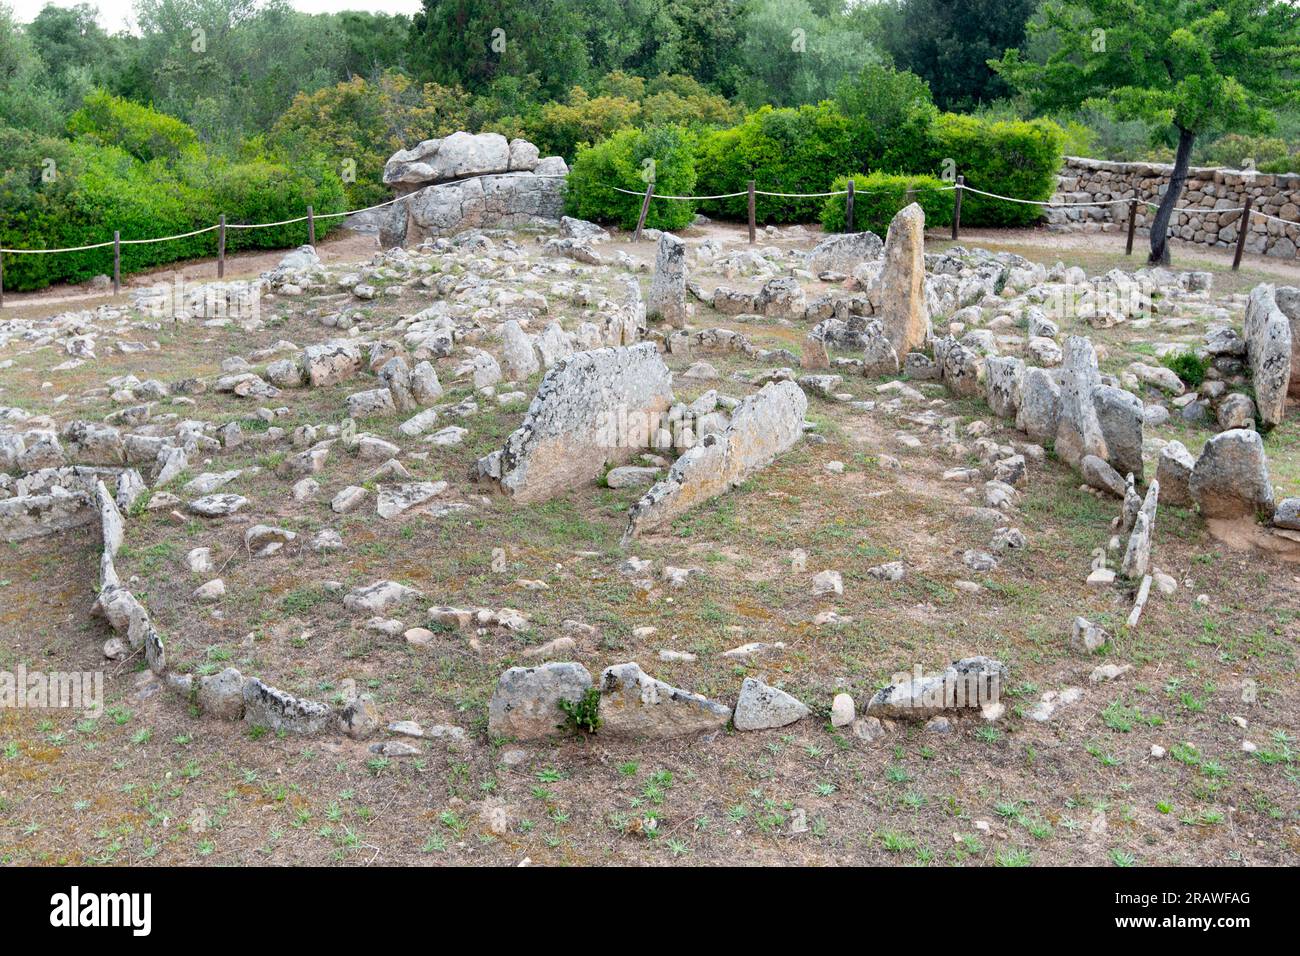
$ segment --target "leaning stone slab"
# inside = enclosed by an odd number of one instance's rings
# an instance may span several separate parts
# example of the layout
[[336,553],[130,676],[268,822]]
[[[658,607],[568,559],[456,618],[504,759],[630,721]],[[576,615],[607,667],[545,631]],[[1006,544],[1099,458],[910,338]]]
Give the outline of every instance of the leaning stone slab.
[[1188,492],[1206,519],[1233,519],[1273,513],[1274,496],[1261,436],[1252,429],[1234,429],[1222,432],[1208,440],[1192,471]]
[[1246,309],[1244,327],[1248,359],[1251,369],[1255,400],[1261,422],[1269,427],[1279,424],[1283,419],[1292,375],[1292,353],[1293,347],[1291,322],[1278,305],[1274,286],[1262,283],[1251,292]]
[[900,680],[878,691],[867,704],[867,713],[874,716],[910,719],[925,719],[947,711],[966,709],[978,709],[998,701],[1008,669],[999,661],[981,655],[955,661],[939,674],[923,675],[918,670],[911,678]]
[[992,411],[1001,418],[1015,419],[1021,403],[1022,385],[1025,373],[1025,363],[1019,358],[1007,356],[1005,357],[990,357],[985,360],[985,378],[986,400]]
[[320,732],[330,725],[334,715],[332,708],[324,703],[298,698],[286,692],[270,686],[255,677],[244,681],[242,689],[244,709],[243,718],[250,726],[265,727],[273,731],[300,734],[312,734]]
[[795,445],[802,434],[808,399],[795,382],[784,381],[769,384],[737,406],[726,429],[719,433],[711,433],[691,448],[675,462],[667,477],[653,486],[630,510],[625,542],[645,531],[659,526],[702,502],[729,491]]
[[549,736],[557,732],[564,722],[564,714],[560,707],[560,701],[579,701],[592,685],[591,675],[582,664],[574,662],[550,662],[537,667],[513,667],[503,673],[489,703],[489,733],[494,736],[527,739]]
[[115,557],[123,542],[125,524],[116,504],[102,480],[97,482],[96,491],[101,521],[104,553],[111,558]]
[[599,710],[602,734],[665,738],[720,729],[731,719],[732,710],[724,705],[694,693],[673,687],[644,673],[635,662],[609,667],[602,674],[600,684],[601,696]]
[[538,501],[599,478],[608,463],[621,463],[647,448],[661,416],[672,403],[671,374],[652,342],[626,347],[609,347],[575,353],[557,361],[544,377],[521,426],[507,438],[504,448],[478,461],[473,478],[495,482],[502,491],[521,501]]

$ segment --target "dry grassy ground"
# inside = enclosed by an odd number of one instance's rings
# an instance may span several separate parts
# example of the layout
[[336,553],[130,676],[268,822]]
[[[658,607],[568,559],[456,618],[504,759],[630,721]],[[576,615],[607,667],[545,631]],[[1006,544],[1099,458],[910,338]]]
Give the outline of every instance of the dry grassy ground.
[[[262,467],[225,488],[252,500],[236,517],[212,522],[143,509],[130,517],[119,569],[150,608],[178,668],[210,673],[230,664],[302,696],[329,700],[348,678],[373,694],[385,719],[464,727],[468,743],[423,740],[418,758],[383,758],[345,737],[293,738],[197,717],[157,685],[138,658],[109,668],[107,713],[96,721],[58,712],[0,711],[0,862],[27,864],[518,864],[981,864],[1294,865],[1300,856],[1295,748],[1300,582],[1292,570],[1216,543],[1193,513],[1163,506],[1156,524],[1154,564],[1179,580],[1173,596],[1154,595],[1136,631],[1124,627],[1133,594],[1085,585],[1094,549],[1107,547],[1118,504],[1079,490],[1079,477],[1054,459],[1035,466],[1011,521],[1030,542],[981,575],[961,564],[965,549],[987,549],[992,532],[962,484],[941,477],[960,462],[943,457],[923,411],[986,423],[1001,442],[1021,438],[979,403],[952,401],[939,385],[921,384],[922,402],[868,411],[811,397],[809,416],[826,442],[805,442],[736,492],[706,505],[624,552],[618,542],[635,491],[592,486],[534,506],[486,497],[464,478],[473,459],[499,446],[525,410],[485,401],[479,416],[439,419],[471,430],[462,446],[440,449],[398,435],[401,416],[358,424],[428,458],[402,458],[416,479],[445,478],[466,510],[380,521],[369,506],[343,517],[328,508],[334,491],[369,481],[376,465],[336,451],[321,476],[321,499],[298,505],[274,470],[284,449],[225,452],[204,470]],[[815,717],[783,730],[640,745],[593,736],[525,746],[488,737],[485,707],[499,673],[560,633],[568,618],[597,628],[569,657],[597,670],[630,659],[661,679],[732,703],[745,675],[780,685],[814,707]],[[0,552],[0,668],[100,669],[106,626],[89,615],[99,544],[92,533],[67,533]],[[54,413],[53,399],[128,372],[170,380],[218,373],[222,359],[287,339],[303,346],[332,334],[306,316],[310,299],[273,303],[274,321],[258,333],[184,326],[159,331],[160,352],[103,356],[41,388],[62,355],[38,352],[0,373],[0,402]],[[947,734],[904,723],[873,745],[831,728],[826,715],[836,691],[862,702],[893,673],[974,654],[996,656],[1011,668],[1005,718],[960,717]],[[520,634],[442,631],[423,648],[366,631],[324,582],[354,587],[387,577],[420,588],[425,600],[392,614],[420,626],[428,603],[520,608],[533,624]],[[242,548],[243,529],[260,521],[307,533],[335,527],[347,548],[327,555],[294,548],[256,560]],[[278,426],[341,420],[352,383],[282,395],[292,414]],[[638,590],[616,570],[628,553],[666,565],[703,568],[683,589]],[[1289,422],[1266,440],[1278,495],[1300,493],[1299,423]],[[1124,262],[1121,249],[1073,254],[1015,233],[994,244],[1050,264],[1062,255],[1095,273]],[[738,328],[759,345],[799,348],[806,329],[778,322],[738,322],[700,307],[694,325]],[[185,554],[210,546],[229,593],[215,608],[194,603]],[[257,426],[253,402],[208,392],[183,415]],[[1068,648],[1070,620],[1082,613],[1116,635],[1102,654],[1084,658]],[[711,385],[740,398],[752,390],[729,376],[754,365],[714,353],[721,382],[676,384],[687,401]],[[1122,326],[1097,335],[1112,370],[1150,351]],[[1023,717],[1045,691],[1083,687],[1084,697],[1044,724]],[[785,641],[785,654],[740,664],[718,654],[745,641]],[[812,598],[810,576],[827,567],[844,573],[843,598]],[[411,314],[428,303],[426,291],[374,302],[376,315]],[[1267,262],[1234,278],[1211,256],[1219,290],[1244,290],[1266,274]],[[1197,451],[1211,432],[1179,424],[1156,431]],[[903,582],[880,583],[866,569],[899,558],[908,566]],[[1116,683],[1090,683],[1089,672],[1105,661],[1134,666]],[[497,803],[507,807],[509,833],[491,834],[478,812]],[[880,402],[879,380],[846,376],[844,390]],[[450,379],[454,358],[438,365],[452,403],[473,389]],[[661,648],[695,652],[696,663],[661,663]],[[812,618],[832,607],[849,621],[818,627]],[[653,245],[616,244],[640,260],[653,261]],[[78,418],[107,414],[107,401],[77,406]],[[807,573],[791,573],[789,553],[807,551]],[[506,549],[506,571],[490,569],[496,547]],[[963,578],[982,585],[975,594],[953,588]],[[801,809],[808,831],[790,830]]]

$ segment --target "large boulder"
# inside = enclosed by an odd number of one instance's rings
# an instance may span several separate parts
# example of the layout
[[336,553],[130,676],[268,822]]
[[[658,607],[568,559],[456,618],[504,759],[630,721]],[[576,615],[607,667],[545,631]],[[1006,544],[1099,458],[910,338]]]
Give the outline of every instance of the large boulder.
[[411,246],[429,238],[457,233],[472,228],[498,228],[513,229],[558,223],[563,210],[566,167],[559,175],[517,174],[492,175],[429,186],[402,198],[391,206],[380,230],[380,242],[385,248],[404,245]]
[[1192,471],[1188,492],[1206,519],[1235,519],[1273,513],[1274,498],[1262,438],[1255,430],[1234,429],[1222,432],[1208,440]]
[[894,682],[878,691],[867,704],[867,715],[904,719],[924,719],[949,711],[965,709],[979,709],[999,701],[1002,681],[1007,677],[1007,668],[999,661],[981,655],[955,661],[940,673],[926,675],[918,669],[909,678],[900,674]]
[[1040,443],[1055,440],[1059,422],[1061,398],[1060,389],[1051,373],[1045,369],[1037,367],[1029,367],[1021,380],[1020,402],[1016,415],[1016,427],[1027,434],[1032,441]]
[[557,361],[545,375],[520,427],[508,437],[503,448],[477,461],[474,478],[493,482],[504,492],[522,501],[540,500],[598,478],[609,463],[619,464],[646,449],[659,426],[659,419],[672,403],[671,374],[652,342],[626,347],[609,347],[575,353]]
[[563,725],[565,716],[560,707],[561,701],[578,702],[592,685],[591,675],[582,664],[574,662],[550,662],[537,667],[512,667],[503,673],[489,703],[489,733],[494,736],[524,739],[543,737],[553,734]]
[[879,259],[883,250],[883,244],[880,238],[870,231],[830,236],[820,241],[808,255],[808,270],[819,274],[825,272],[851,274],[856,267],[865,261]]
[[[413,191],[429,184],[489,173],[510,172],[511,148],[505,137],[496,133],[470,134],[462,130],[445,137],[426,140],[409,150],[399,150],[385,164],[383,182],[401,194]],[[534,149],[529,170],[536,166],[537,157]]]
[[796,382],[784,381],[769,384],[737,406],[725,431],[707,435],[678,459],[665,479],[657,483],[630,509],[625,541],[648,529],[657,527],[702,502],[729,491],[795,445],[801,436],[808,399]]
[[884,266],[881,275],[879,314],[886,333],[897,354],[902,355],[912,350],[924,348],[932,332],[925,285],[924,232],[925,220],[924,213],[918,204],[913,203],[897,213],[889,226],[884,248]]

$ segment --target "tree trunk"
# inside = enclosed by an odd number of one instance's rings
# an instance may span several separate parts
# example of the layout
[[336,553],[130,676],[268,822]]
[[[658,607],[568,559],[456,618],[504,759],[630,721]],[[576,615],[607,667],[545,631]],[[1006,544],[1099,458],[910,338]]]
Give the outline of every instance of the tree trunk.
[[1168,245],[1168,228],[1174,210],[1182,195],[1187,176],[1195,132],[1180,128],[1175,161],[1169,185],[1158,207],[1151,227],[1149,264],[1168,266],[1170,262],[1170,253]]

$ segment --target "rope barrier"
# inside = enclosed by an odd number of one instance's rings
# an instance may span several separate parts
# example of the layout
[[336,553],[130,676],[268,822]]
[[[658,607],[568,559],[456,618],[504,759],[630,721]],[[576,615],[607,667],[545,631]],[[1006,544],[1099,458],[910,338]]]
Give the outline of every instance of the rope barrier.
[[[1031,200],[1001,195],[964,184],[955,184],[941,187],[918,187],[911,192],[926,191],[938,192],[960,190],[1000,201],[1051,208],[1103,207],[1132,201],[1120,198],[1110,200],[1069,203]],[[387,207],[407,199],[409,194],[380,203],[354,210],[297,217],[276,222],[248,224],[227,223],[224,228],[232,230],[247,230],[284,227],[316,219],[343,218]],[[114,242],[110,240],[81,246],[49,249],[0,248],[0,254],[56,254],[78,252],[112,247]],[[473,179],[526,177],[556,179],[567,178],[562,174],[539,174],[524,172],[479,174],[423,188],[448,188]],[[184,239],[218,230],[220,225],[213,225],[176,235],[142,239],[122,239],[118,244],[123,246],[149,244]],[[795,199],[827,198],[848,195],[846,189],[812,193],[794,193],[754,190],[756,196]],[[672,201],[716,201],[746,196],[750,193],[746,190],[718,195],[684,196],[653,193],[650,198]],[[1181,207],[1173,209],[1174,213],[1194,215],[1208,213],[1242,213],[1245,207],[1226,209],[1211,209]],[[645,192],[599,183],[601,187],[628,195],[643,196]],[[1252,209],[1254,215],[1287,225],[1300,224]],[[856,191],[857,196],[878,195],[893,191]],[[1139,200],[1149,208],[1158,208],[1158,204],[1147,200]]]

